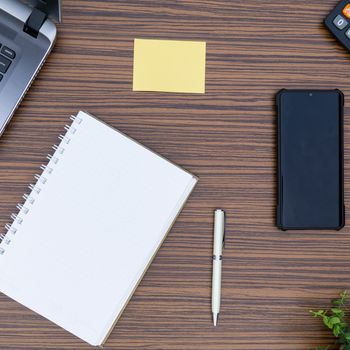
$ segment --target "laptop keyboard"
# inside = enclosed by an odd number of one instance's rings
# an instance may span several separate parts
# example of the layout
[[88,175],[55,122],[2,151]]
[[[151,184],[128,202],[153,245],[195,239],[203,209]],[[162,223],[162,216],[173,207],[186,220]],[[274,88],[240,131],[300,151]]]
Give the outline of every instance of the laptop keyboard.
[[3,46],[0,42],[0,82],[3,78],[3,74],[5,74],[9,68],[12,62],[12,61],[16,56],[16,55],[15,51],[11,49],[6,46]]

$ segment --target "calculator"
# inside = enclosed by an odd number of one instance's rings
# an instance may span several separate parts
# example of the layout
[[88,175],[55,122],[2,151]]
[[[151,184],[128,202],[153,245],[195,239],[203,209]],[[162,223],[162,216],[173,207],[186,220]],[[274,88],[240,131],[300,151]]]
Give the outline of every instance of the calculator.
[[325,20],[325,23],[328,28],[337,39],[350,51],[350,0],[342,0],[328,16]]

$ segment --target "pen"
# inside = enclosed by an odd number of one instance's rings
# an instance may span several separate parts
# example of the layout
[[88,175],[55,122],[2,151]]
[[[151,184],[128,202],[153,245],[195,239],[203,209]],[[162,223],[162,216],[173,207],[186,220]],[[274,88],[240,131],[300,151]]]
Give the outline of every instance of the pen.
[[212,286],[212,306],[213,322],[215,327],[217,324],[220,311],[221,293],[221,283],[222,261],[222,252],[224,244],[225,238],[225,212],[218,208],[215,212],[214,233],[213,256],[213,263]]

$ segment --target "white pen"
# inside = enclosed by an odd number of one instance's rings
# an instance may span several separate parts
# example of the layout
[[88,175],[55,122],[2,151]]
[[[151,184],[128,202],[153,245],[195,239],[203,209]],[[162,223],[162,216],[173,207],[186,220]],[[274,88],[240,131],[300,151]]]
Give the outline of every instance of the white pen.
[[213,263],[212,286],[212,306],[213,322],[215,327],[217,324],[220,311],[221,295],[221,283],[222,261],[222,253],[224,244],[225,236],[225,212],[218,208],[215,212],[214,234],[213,255]]

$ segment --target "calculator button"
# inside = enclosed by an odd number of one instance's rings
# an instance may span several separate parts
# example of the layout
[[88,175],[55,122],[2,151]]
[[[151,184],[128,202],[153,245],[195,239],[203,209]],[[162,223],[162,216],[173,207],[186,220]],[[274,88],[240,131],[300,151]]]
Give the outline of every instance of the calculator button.
[[333,22],[336,27],[340,30],[344,29],[348,24],[348,21],[340,15],[338,15],[334,20]]
[[342,11],[343,15],[348,18],[350,19],[350,4],[347,4]]
[[345,34],[350,40],[350,29],[348,29]]

